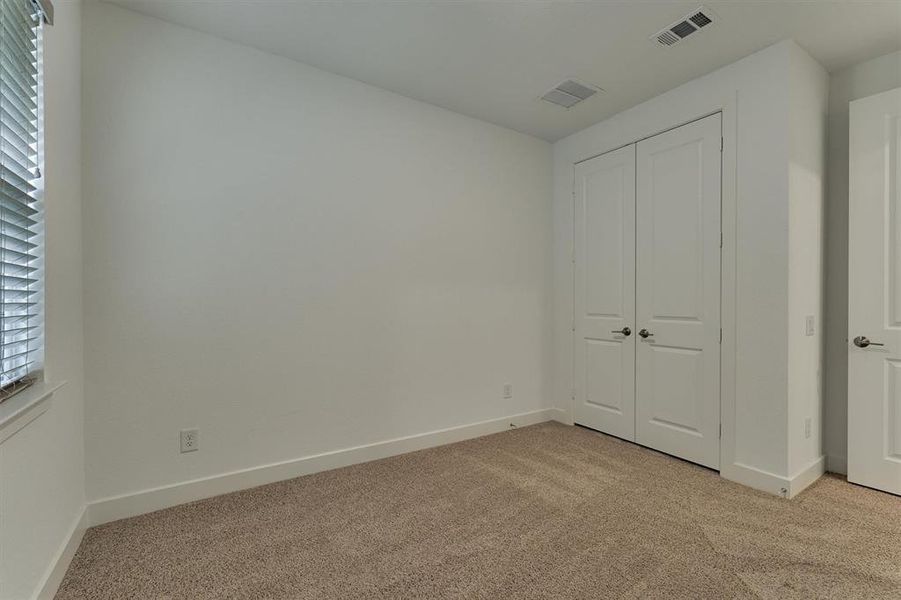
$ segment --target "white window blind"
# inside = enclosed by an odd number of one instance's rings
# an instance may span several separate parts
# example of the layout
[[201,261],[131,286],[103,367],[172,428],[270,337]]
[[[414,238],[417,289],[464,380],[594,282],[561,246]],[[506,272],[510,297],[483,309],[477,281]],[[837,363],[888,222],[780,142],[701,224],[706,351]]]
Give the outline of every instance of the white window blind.
[[42,364],[43,316],[42,306],[43,286],[43,222],[41,168],[41,42],[42,10],[30,0],[0,0],[0,401],[33,381]]

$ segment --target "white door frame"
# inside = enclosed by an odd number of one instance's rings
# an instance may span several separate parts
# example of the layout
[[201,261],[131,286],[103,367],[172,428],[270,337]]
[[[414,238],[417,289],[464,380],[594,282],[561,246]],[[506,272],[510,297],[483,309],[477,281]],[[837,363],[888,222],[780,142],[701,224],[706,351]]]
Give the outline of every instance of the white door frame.
[[[723,98],[711,100],[709,104],[696,107],[673,119],[672,125],[657,130],[644,132],[640,137],[613,145],[592,148],[570,164],[572,212],[572,239],[575,240],[575,165],[579,163],[717,113],[721,113],[723,139],[721,193],[721,213],[723,240],[721,251],[721,324],[723,335],[720,351],[720,415],[722,432],[720,442],[720,475],[729,479],[740,480],[759,489],[768,489],[771,477],[767,473],[759,472],[759,483],[752,482],[756,471],[735,463],[736,343],[736,286],[737,182],[737,105],[736,92]],[[570,248],[572,292],[575,300],[575,279],[574,248]],[[575,396],[571,394],[569,416],[570,425],[575,407]],[[571,346],[574,357],[576,339],[575,332],[570,330]],[[574,363],[570,374],[572,383],[576,380]],[[570,306],[572,319],[575,314],[574,304]]]

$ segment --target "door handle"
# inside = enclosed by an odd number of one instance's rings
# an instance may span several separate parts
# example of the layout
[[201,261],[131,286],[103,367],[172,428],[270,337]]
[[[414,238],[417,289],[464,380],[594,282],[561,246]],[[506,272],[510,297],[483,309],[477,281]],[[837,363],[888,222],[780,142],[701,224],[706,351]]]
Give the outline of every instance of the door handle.
[[854,345],[860,348],[866,348],[870,346],[884,346],[884,343],[878,343],[870,341],[866,336],[858,336],[853,339]]
[[649,332],[646,328],[642,328],[639,332],[638,335],[644,339],[649,338],[647,337],[653,336],[653,333]]
[[625,327],[624,327],[620,330],[613,330],[612,333],[616,333],[621,334],[627,337],[631,335],[631,329],[627,326]]

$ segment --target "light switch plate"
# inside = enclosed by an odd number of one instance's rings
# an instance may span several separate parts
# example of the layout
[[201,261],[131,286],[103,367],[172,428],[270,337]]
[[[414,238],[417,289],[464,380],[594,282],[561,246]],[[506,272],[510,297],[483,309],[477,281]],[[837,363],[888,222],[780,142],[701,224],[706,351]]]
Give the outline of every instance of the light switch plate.
[[808,315],[806,318],[806,323],[805,332],[806,336],[813,336],[815,333],[815,317],[812,315]]

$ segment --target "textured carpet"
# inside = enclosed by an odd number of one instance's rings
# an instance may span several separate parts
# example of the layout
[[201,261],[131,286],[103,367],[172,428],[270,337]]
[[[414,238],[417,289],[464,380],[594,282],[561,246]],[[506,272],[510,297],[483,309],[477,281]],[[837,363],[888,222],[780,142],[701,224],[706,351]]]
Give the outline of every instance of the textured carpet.
[[454,598],[901,598],[901,498],[851,485],[828,475],[793,500],[783,500],[725,481],[708,470],[583,429],[548,423],[451,445],[264,486],[92,528],[87,533],[56,598],[61,599],[138,598],[431,599]]

